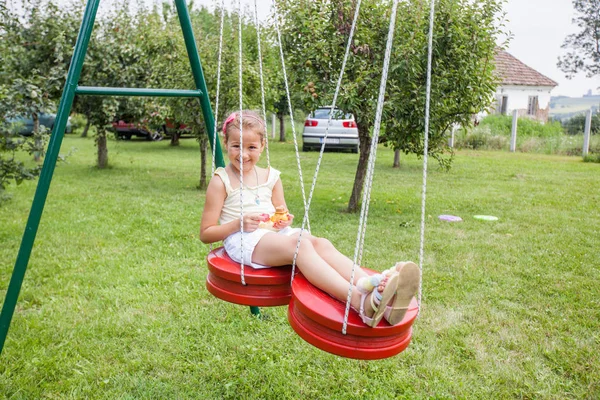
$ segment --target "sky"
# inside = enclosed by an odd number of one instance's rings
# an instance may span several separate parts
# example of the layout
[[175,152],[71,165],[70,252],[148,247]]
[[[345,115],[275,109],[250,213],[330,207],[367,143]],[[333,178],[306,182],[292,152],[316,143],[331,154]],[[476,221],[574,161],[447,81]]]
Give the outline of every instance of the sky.
[[[600,94],[600,77],[588,78],[581,74],[570,80],[566,78],[564,74],[556,65],[559,56],[566,53],[561,47],[566,35],[577,32],[577,27],[571,22],[575,15],[571,0],[507,0],[504,8],[507,20],[507,29],[511,31],[513,37],[509,40],[507,51],[526,64],[560,84],[552,92],[553,96],[563,95],[573,97],[578,97],[585,94],[590,90],[595,94]],[[272,0],[257,0],[259,17],[263,18],[269,13]],[[212,7],[216,4],[220,4],[222,0],[195,0],[194,4]],[[101,1],[101,12],[106,12],[110,9],[110,5],[114,0]],[[253,9],[254,5],[254,0],[242,0],[242,4]],[[163,0],[141,0],[150,5],[154,3],[160,4]],[[225,0],[225,4],[229,6],[238,4],[237,0]],[[70,2],[70,0],[57,0],[61,2]],[[20,0],[12,0],[15,4]]]
[[560,47],[568,34],[577,32],[577,26],[571,22],[575,15],[571,0],[508,0],[504,9],[507,14],[507,28],[511,31],[513,36],[509,44],[507,51],[524,63],[552,79],[559,84],[552,92],[553,96],[563,95],[577,97],[587,93],[590,88],[594,94],[599,94],[600,77],[593,78],[586,78],[583,73],[570,80],[566,79],[564,73],[556,66],[558,57],[567,53]]

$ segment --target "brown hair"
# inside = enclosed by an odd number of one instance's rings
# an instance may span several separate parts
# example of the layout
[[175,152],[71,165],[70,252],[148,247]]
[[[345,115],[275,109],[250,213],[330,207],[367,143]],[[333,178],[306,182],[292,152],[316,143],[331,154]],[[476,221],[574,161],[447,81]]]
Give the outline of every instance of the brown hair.
[[[243,130],[252,130],[259,135],[261,139],[261,143],[265,142],[266,127],[264,121],[257,112],[249,110],[242,110],[242,126]],[[230,133],[235,130],[240,131],[240,112],[238,111],[229,115],[229,116],[225,121],[223,127],[224,139],[226,143]]]

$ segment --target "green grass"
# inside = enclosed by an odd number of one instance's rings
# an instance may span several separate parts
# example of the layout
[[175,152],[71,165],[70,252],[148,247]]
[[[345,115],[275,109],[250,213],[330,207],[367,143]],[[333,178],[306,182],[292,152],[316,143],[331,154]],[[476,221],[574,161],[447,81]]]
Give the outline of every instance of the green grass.
[[[110,169],[95,170],[93,139],[66,137],[62,154],[74,150],[68,160],[57,167],[12,326],[0,362],[0,397],[11,399],[64,398],[120,398],[276,399],[519,398],[600,398],[600,256],[600,195],[598,189],[600,164],[582,162],[581,158],[504,152],[459,151],[449,174],[432,165],[429,176],[422,314],[415,325],[410,348],[394,358],[368,362],[340,358],[315,349],[299,338],[287,324],[286,307],[263,309],[266,320],[253,319],[247,307],[232,305],[213,298],[205,288],[207,246],[196,239],[205,195],[195,189],[199,179],[199,154],[195,140],[184,140],[179,148],[170,148],[166,142],[109,142]],[[401,169],[392,169],[393,152],[380,149],[369,217],[364,264],[375,269],[387,268],[398,260],[418,258],[420,205],[421,163],[415,157],[403,156]],[[358,156],[346,153],[326,153],[310,215],[314,234],[327,236],[346,254],[353,253],[358,217],[343,212],[350,193]],[[4,298],[36,185],[28,181],[13,191],[13,201],[0,209],[0,295]],[[302,210],[292,144],[271,143],[272,162],[282,173],[288,206],[298,216]],[[310,182],[318,152],[302,154],[306,183]],[[463,223],[443,223],[436,218],[440,214],[460,215]],[[473,220],[475,214],[498,215],[497,223]]]

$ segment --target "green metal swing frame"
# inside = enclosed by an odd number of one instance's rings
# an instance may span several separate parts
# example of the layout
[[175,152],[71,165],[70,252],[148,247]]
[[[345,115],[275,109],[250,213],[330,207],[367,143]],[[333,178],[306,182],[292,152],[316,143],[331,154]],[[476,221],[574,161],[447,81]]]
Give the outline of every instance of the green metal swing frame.
[[[204,119],[207,132],[214,132],[215,122],[201,63],[193,32],[188,9],[185,0],[175,0],[176,7],[196,88],[195,90],[93,87],[78,86],[83,64],[92,32],[100,0],[88,0],[84,13],[57,113],[57,115],[28,219],[0,316],[0,355],[1,355],[20,292],[43,211],[64,134],[65,129],[75,95],[132,96],[181,97],[198,98]],[[209,135],[209,141],[215,155],[215,164],[220,167],[225,167],[223,155],[219,142],[214,140],[213,135]],[[252,314],[260,315],[259,307],[251,307]]]

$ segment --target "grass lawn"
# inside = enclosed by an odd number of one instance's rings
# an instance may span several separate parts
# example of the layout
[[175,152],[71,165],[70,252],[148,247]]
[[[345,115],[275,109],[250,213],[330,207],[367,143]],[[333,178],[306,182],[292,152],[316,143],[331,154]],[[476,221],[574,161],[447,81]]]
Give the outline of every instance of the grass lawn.
[[[57,167],[17,308],[0,363],[0,397],[12,399],[73,398],[323,399],[472,398],[600,398],[600,164],[582,162],[580,158],[500,152],[459,152],[449,174],[432,165],[429,177],[422,316],[415,322],[412,344],[397,357],[367,362],[336,357],[308,345],[288,326],[285,307],[263,309],[264,321],[252,317],[248,308],[215,300],[205,289],[207,246],[196,239],[205,195],[196,189],[199,178],[199,152],[195,140],[184,140],[179,148],[170,148],[167,142],[109,142],[110,169],[94,169],[94,140],[66,137],[61,151],[72,155]],[[421,162],[412,156],[403,156],[401,169],[392,169],[393,152],[383,147],[379,152],[363,263],[373,269],[383,269],[402,259],[417,260],[419,243]],[[344,253],[352,255],[359,216],[343,213],[350,193],[358,156],[346,153],[326,153],[311,210],[312,233],[330,238]],[[0,209],[0,295],[4,298],[35,189],[35,181],[12,190],[14,199]],[[301,200],[292,144],[272,143],[272,165],[281,170],[288,204],[292,212],[301,216]],[[310,183],[318,152],[302,153],[306,183]],[[436,217],[441,214],[459,215],[464,223],[446,223]],[[475,214],[497,215],[498,222],[475,221]]]

